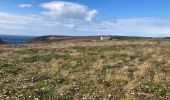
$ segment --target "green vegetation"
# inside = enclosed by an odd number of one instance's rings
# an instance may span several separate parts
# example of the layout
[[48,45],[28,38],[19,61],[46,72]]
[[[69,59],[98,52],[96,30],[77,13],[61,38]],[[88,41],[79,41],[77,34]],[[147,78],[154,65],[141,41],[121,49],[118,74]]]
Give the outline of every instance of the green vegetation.
[[167,39],[137,39],[119,39],[108,41],[69,41],[69,40],[60,42],[45,44],[27,44],[18,46],[8,45],[1,45],[0,56],[0,100],[14,100],[18,99],[25,100],[82,100],[101,100],[105,99],[112,100],[114,99],[119,100],[131,100],[135,99],[140,100],[166,100],[170,99],[170,41]]

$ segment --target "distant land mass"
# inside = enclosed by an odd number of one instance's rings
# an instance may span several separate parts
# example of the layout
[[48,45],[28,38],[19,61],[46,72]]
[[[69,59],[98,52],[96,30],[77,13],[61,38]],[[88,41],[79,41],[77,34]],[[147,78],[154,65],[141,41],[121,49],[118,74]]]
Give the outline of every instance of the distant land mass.
[[[87,41],[100,40],[100,37],[102,36],[71,36],[57,35],[53,35],[37,36],[23,36],[7,35],[0,35],[1,43],[2,44],[6,43],[11,44],[17,44],[32,43],[49,43],[63,41],[74,40],[77,41],[75,40]],[[131,36],[125,36],[109,35],[103,35],[104,38],[108,37],[110,37],[106,39],[147,39],[156,38],[156,37],[147,37]],[[170,37],[158,37],[157,38],[166,39],[170,39]]]
[[[67,36],[53,35],[48,35],[46,36],[42,36],[33,38],[27,41],[26,43],[49,43],[57,41],[59,42],[59,41],[74,40],[89,41],[96,40],[100,40],[100,37],[102,36]],[[106,39],[149,39],[154,37],[144,37],[130,36],[123,36],[109,35],[103,35],[103,38]],[[166,38],[168,39],[167,36]]]
[[7,43],[0,39],[0,45],[4,44],[8,44]]
[[100,36],[65,36],[57,35],[59,36],[55,35],[48,35],[46,36],[42,36],[33,38],[27,41],[27,43],[49,43],[57,41],[61,41],[72,40],[82,40],[86,41],[93,40],[99,40],[100,38]]

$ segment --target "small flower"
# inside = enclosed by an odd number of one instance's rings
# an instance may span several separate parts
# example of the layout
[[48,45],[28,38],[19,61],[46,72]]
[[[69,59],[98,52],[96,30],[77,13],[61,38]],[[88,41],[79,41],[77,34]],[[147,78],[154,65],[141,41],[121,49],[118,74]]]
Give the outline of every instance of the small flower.
[[159,88],[159,92],[162,92],[161,88],[160,90]]
[[136,93],[133,92],[129,94],[133,95]]
[[63,93],[60,93],[61,96],[63,96]]
[[34,100],[39,100],[39,98],[34,98]]
[[109,94],[108,97],[111,97],[111,94]]

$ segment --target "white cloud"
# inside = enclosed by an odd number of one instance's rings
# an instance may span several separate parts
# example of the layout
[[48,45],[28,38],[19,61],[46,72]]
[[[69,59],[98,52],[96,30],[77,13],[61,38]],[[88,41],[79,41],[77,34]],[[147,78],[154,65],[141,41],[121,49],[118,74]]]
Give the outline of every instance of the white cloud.
[[87,21],[91,21],[96,15],[97,14],[97,10],[93,10],[88,12],[88,16],[86,18]]
[[88,21],[78,20],[79,21],[71,20],[67,21],[61,20],[57,20],[49,18],[39,15],[21,15],[9,13],[0,12],[0,34],[10,34],[17,35],[15,34],[24,35],[45,35],[49,34],[64,35],[96,35],[100,34],[115,35],[125,35],[146,36],[170,36],[170,18],[166,18],[148,17],[125,18],[121,18],[106,20],[102,20],[87,22]]
[[60,19],[64,19],[81,20],[92,21],[93,17],[94,19],[97,13],[97,10],[91,10],[86,6],[76,3],[69,2],[63,1],[51,1],[53,2],[44,3],[43,2],[40,6],[45,9],[47,9],[47,11],[45,12],[41,12],[45,15],[50,16],[54,18]]
[[22,8],[28,8],[32,7],[32,4],[19,4],[18,6]]
[[[62,22],[64,21],[56,21],[52,19],[47,18],[43,16],[37,15],[21,15],[9,13],[0,12],[0,34],[20,35],[41,35],[54,34],[58,34],[58,35],[62,34],[66,34],[70,35],[70,33],[73,33],[75,27],[76,27],[74,22],[70,21],[66,22],[68,21]],[[74,33],[76,33],[75,31]],[[80,33],[79,31],[78,33]]]
[[[93,9],[89,9],[87,6],[76,3],[63,1],[54,1],[52,2],[44,3],[40,4],[40,8],[41,6],[44,10],[45,11],[39,12],[44,14],[45,15],[39,14],[41,15],[26,15],[16,14],[12,13],[0,12],[0,34],[26,35],[45,35],[50,34],[55,35],[96,35],[100,34],[115,35],[125,35],[146,36],[170,36],[170,18],[150,17],[144,17],[122,18],[114,18],[105,20],[99,19],[95,19],[97,12],[98,14],[97,10]],[[21,4],[18,6],[24,8],[28,7],[30,7],[33,5],[29,4]],[[48,16],[43,16],[46,15]],[[49,16],[51,17],[46,17]]]
[[170,36],[170,19],[168,18],[149,17],[137,17],[135,18],[120,18],[109,20],[103,20],[93,25],[91,25],[91,28],[95,31],[106,33],[109,33],[113,35],[117,35],[122,34],[126,35],[139,36]]

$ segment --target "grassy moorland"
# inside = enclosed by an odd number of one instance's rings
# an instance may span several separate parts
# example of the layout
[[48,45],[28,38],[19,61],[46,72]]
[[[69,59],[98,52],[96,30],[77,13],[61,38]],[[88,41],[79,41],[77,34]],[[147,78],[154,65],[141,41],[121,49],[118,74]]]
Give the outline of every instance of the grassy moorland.
[[28,44],[16,46],[12,45],[1,45],[0,48],[0,100],[134,100],[132,99],[141,100],[166,100],[170,99],[170,40],[152,39],[126,39],[122,40],[100,41],[64,41],[55,43],[41,44]]

